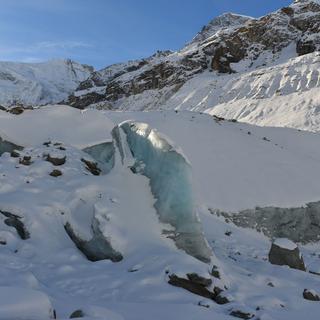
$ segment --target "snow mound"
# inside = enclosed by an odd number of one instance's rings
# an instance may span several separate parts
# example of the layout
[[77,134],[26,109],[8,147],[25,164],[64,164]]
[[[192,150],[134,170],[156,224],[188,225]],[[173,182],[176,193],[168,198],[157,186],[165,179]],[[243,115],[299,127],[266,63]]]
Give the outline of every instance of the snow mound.
[[62,105],[50,105],[33,111],[29,110],[18,116],[6,112],[0,111],[0,137],[5,140],[9,141],[21,146],[25,146],[38,145],[46,141],[60,141],[80,148],[84,148],[96,144],[107,142],[112,140],[111,133],[114,124],[106,118],[102,118],[100,114],[97,110],[92,110],[82,111]]
[[3,319],[28,320],[37,320],[54,319],[54,312],[50,301],[46,294],[40,291],[15,287],[8,287],[0,286],[0,318]]

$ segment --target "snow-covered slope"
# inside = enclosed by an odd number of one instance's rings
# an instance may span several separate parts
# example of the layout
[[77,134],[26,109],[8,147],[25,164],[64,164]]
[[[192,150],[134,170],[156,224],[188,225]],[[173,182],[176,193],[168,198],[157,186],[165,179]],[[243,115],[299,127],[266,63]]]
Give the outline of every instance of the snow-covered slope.
[[[22,115],[16,116],[0,111],[1,138],[27,147],[23,150],[3,154],[0,158],[0,275],[0,295],[20,293],[15,304],[3,298],[0,303],[0,318],[7,318],[9,310],[12,319],[47,319],[55,313],[58,319],[66,319],[74,310],[81,309],[88,319],[134,320],[147,319],[213,319],[230,320],[232,311],[240,310],[261,319],[299,319],[303,316],[311,320],[318,319],[319,305],[303,300],[302,293],[305,288],[319,290],[320,279],[317,275],[272,265],[266,260],[271,240],[253,230],[239,228],[215,214],[216,210],[229,213],[261,206],[289,208],[302,207],[312,201],[319,201],[320,144],[319,134],[279,128],[263,128],[222,120],[202,113],[165,111],[120,113],[91,110],[85,112],[64,106],[49,106],[36,110],[25,111]],[[216,286],[222,288],[230,303],[222,305],[168,284],[173,273],[183,278],[192,271],[213,281],[208,290]],[[319,272],[318,243],[301,247],[308,270]],[[98,150],[102,150],[101,143],[109,144],[105,151],[110,154],[103,158],[112,166],[107,174],[99,174]],[[212,268],[220,271],[220,280],[209,274]],[[210,258],[206,259],[198,255],[204,247]],[[102,256],[117,262],[95,259]],[[64,117],[62,126],[56,119]],[[43,127],[33,125],[42,122]]]
[[17,104],[30,105],[42,105],[50,103],[57,103],[62,101],[76,89],[80,83],[88,78],[93,70],[91,67],[74,62],[70,60],[54,60],[42,63],[28,63],[6,62],[0,62],[0,105],[5,106],[9,106]]
[[77,108],[94,107],[108,109],[127,110],[180,109],[198,111],[205,111],[224,117],[233,118],[260,125],[286,126],[308,130],[320,130],[318,109],[320,96],[319,56],[320,42],[320,3],[310,0],[300,1],[258,19],[228,13],[214,19],[197,34],[194,39],[178,52],[160,52],[149,58],[108,67],[95,73],[86,81],[68,98],[67,103]]

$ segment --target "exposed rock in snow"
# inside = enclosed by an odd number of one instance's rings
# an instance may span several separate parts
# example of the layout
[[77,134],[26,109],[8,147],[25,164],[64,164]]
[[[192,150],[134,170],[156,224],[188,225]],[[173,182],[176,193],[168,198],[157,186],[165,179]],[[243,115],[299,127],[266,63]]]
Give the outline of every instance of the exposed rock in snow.
[[305,266],[304,261],[296,244],[291,241],[287,239],[276,239],[272,244],[269,254],[269,261],[273,264],[282,266],[283,265],[289,266],[291,268],[306,271],[306,267]]
[[30,235],[24,224],[21,220],[21,217],[15,214],[5,211],[0,210],[0,214],[5,217],[4,222],[7,226],[13,227],[17,230],[16,231],[22,240],[25,240],[29,238],[31,236]]
[[303,293],[303,295],[304,299],[312,301],[320,301],[320,296],[315,290],[305,289]]
[[251,319],[255,317],[255,314],[249,311],[237,308],[234,308],[230,313],[231,316],[238,318],[247,320]]

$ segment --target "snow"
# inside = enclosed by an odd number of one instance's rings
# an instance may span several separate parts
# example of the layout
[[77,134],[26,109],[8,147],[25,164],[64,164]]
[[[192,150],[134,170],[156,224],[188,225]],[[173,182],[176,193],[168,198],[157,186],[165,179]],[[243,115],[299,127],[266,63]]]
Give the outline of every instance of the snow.
[[291,251],[296,249],[297,247],[297,245],[293,242],[288,239],[283,238],[279,238],[274,241],[274,243],[275,245],[281,248],[286,249]]
[[77,88],[79,84],[90,76],[93,68],[68,60],[52,60],[47,62],[35,63],[0,62],[0,105],[8,106],[20,103],[27,105],[42,105],[50,103],[57,103],[65,99]]
[[[107,315],[113,320],[164,319],[213,319],[227,320],[231,309],[252,310],[260,319],[298,319],[304,316],[311,320],[317,320],[319,308],[317,304],[311,304],[302,298],[303,289],[320,287],[320,280],[318,276],[302,272],[280,268],[267,263],[270,240],[252,230],[238,228],[211,214],[208,208],[234,209],[249,208],[258,205],[302,205],[312,199],[319,199],[319,134],[279,128],[261,128],[249,125],[218,120],[206,114],[191,112],[108,112],[88,111],[83,113],[65,106],[51,107],[30,111],[18,116],[1,113],[1,132],[29,146],[20,153],[31,157],[31,165],[24,165],[5,152],[0,158],[0,210],[17,214],[31,235],[27,240],[20,239],[15,229],[3,223],[5,217],[0,216],[0,238],[2,242],[0,256],[0,287],[13,287],[17,293],[15,313],[23,306],[29,309],[24,313],[32,318],[49,319],[50,305],[56,311],[58,319],[67,319],[74,310],[82,309],[87,319],[105,319]],[[122,162],[121,148],[115,147],[113,168],[106,174],[94,177],[85,167],[82,158],[94,161],[91,156],[78,149],[86,145],[100,145],[103,138],[112,139],[112,128],[128,120],[146,125],[138,125],[140,131],[150,127],[163,139],[168,136],[176,148],[180,148],[189,160],[192,172],[193,200],[203,233],[208,245],[215,255],[214,264],[220,265],[224,280],[213,279],[215,285],[225,285],[229,288],[224,294],[232,298],[230,304],[221,306],[168,284],[168,272],[184,277],[190,271],[209,278],[212,265],[201,262],[175,246],[175,242],[164,234],[162,230],[171,230],[169,225],[161,222],[155,207],[156,199],[151,189],[151,180],[140,174],[133,174],[129,167],[135,163],[134,155],[130,158],[130,144],[125,152],[129,158]],[[64,226],[68,221],[80,237],[89,241],[93,236],[92,224],[95,220],[100,231],[117,251],[123,255],[123,260],[117,263],[106,260],[94,262],[88,261],[65,232]],[[319,244],[300,246],[309,270],[317,271]],[[43,155],[55,152],[66,155],[66,163],[56,168]],[[49,132],[56,134],[65,150],[61,150],[54,140],[49,146],[43,145]],[[63,176],[53,177],[48,174],[54,169],[60,169]],[[65,122],[54,129],[55,119],[62,119],[64,115]],[[163,147],[165,140],[154,139],[155,145]],[[0,305],[8,307],[13,304],[3,299]],[[100,146],[93,155],[102,161],[110,157],[97,157]],[[20,319],[12,310],[11,319]],[[34,119],[36,125],[30,126],[30,119]],[[198,305],[199,301],[210,308]],[[165,169],[158,163],[159,171]]]
[[254,18],[247,16],[237,14],[233,13],[224,13],[210,21],[193,39],[190,44],[187,44],[186,48],[183,49],[182,52],[189,51],[193,48],[200,42],[207,40],[212,37],[217,33],[227,29],[228,30],[239,27],[244,24],[250,21],[254,20]]
[[[298,207],[312,201],[318,201],[320,173],[318,176],[320,155],[319,150],[320,145],[319,134],[301,132],[292,129],[270,128],[264,128],[238,123],[233,123],[226,121],[217,121],[209,115],[189,112],[159,111],[161,112],[105,112],[116,123],[120,123],[126,119],[147,123],[152,127],[169,137],[179,145],[192,165],[195,199],[196,203],[205,203],[210,207],[233,212],[258,206],[264,207],[272,205],[286,208],[293,207]],[[270,141],[264,140],[265,136]]]
[[40,291],[17,287],[5,286],[0,286],[0,319],[31,320],[29,319],[36,320],[53,319],[53,311],[50,300],[44,293]]
[[[320,127],[318,107],[320,106],[320,97],[319,92],[320,80],[318,72],[319,66],[319,52],[301,57],[291,59],[283,63],[269,67],[259,68],[253,71],[230,75],[222,75],[214,78],[211,73],[204,73],[195,77],[187,82],[177,93],[167,100],[163,108],[167,109],[188,110],[206,112],[230,119],[237,119],[243,122],[266,126],[292,127],[305,130],[318,131]],[[279,57],[282,61],[287,59]]]
[[84,148],[96,144],[107,142],[112,140],[111,131],[114,125],[110,120],[101,118],[99,111],[95,110],[80,111],[80,110],[61,105],[53,105],[37,109],[33,111],[27,110],[23,114],[16,116],[6,112],[0,111],[0,137],[21,146],[30,146],[40,144],[49,141],[61,141],[65,143],[73,145],[80,148]]

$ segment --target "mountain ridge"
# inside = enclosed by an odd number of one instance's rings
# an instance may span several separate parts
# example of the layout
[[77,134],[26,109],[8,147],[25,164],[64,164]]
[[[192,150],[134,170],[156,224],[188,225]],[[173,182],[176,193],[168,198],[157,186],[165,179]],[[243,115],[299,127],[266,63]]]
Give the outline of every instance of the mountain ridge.
[[[80,71],[79,76],[73,77],[70,69],[66,68],[68,76],[53,80],[49,87],[46,82],[29,80],[20,87],[12,89],[8,99],[7,89],[0,99],[0,105],[8,106],[20,103],[27,105],[43,105],[55,103],[63,103],[79,109],[90,108],[113,110],[139,110],[178,109],[206,112],[223,117],[230,117],[253,124],[277,126],[287,126],[300,129],[316,131],[320,130],[320,116],[318,112],[320,97],[316,90],[320,85],[320,78],[317,68],[317,53],[320,49],[320,1],[298,0],[288,6],[259,18],[254,18],[233,13],[225,13],[211,20],[194,38],[178,51],[157,51],[153,56],[112,65],[97,71],[75,63]],[[9,79],[3,79],[3,88],[12,83]],[[279,106],[270,111],[269,103]],[[308,69],[298,65],[302,62],[308,64]],[[255,113],[258,109],[262,112],[260,117]],[[309,57],[299,60],[299,56]]]
[[[306,100],[300,109],[304,110],[302,114],[306,121],[283,121],[283,117],[269,119],[267,115],[264,121],[256,120],[241,116],[235,111],[231,113],[227,104],[215,111],[215,107],[222,103],[211,103],[222,93],[228,95],[228,83],[240,78],[251,80],[250,84],[255,92],[254,102],[260,106],[267,102],[266,97],[260,94],[264,89],[265,83],[258,83],[255,77],[247,77],[257,69],[262,74],[273,66],[288,64],[288,78],[290,78],[290,64],[299,64],[297,57],[306,55],[310,57],[305,62],[310,63],[310,73],[317,88],[320,84],[314,62],[320,47],[320,2],[308,1],[297,1],[290,5],[260,18],[253,18],[231,13],[227,13],[213,19],[182,49],[175,52],[167,51],[159,52],[148,58],[110,66],[96,72],[78,87],[78,89],[64,102],[74,107],[81,108],[93,107],[99,109],[122,110],[139,110],[178,109],[200,91],[206,91],[207,81],[212,88],[219,87],[220,92],[213,97],[209,94],[200,96],[199,100],[193,99],[192,104],[183,108],[192,111],[204,111],[221,116],[232,116],[237,119],[256,124],[268,123],[273,126],[288,126],[308,130],[319,130],[320,126],[308,123],[319,122],[317,113],[310,112],[308,105],[311,98],[306,96]],[[279,79],[276,68],[270,79],[275,99],[283,90],[284,84]],[[248,105],[252,102],[241,97],[241,90],[245,90],[247,83],[242,82],[244,87],[236,87],[239,92],[237,100],[239,105]],[[300,94],[306,91],[307,86],[291,85],[293,94]],[[301,83],[305,77],[304,73],[299,72],[294,76],[301,77]],[[251,106],[243,113],[252,113]],[[290,114],[294,113],[293,107],[287,109]],[[196,82],[197,89],[192,88],[191,84]],[[207,73],[207,78],[204,83],[202,79]],[[318,94],[315,94],[314,100],[318,101]],[[293,83],[300,82],[294,78]],[[179,96],[183,97],[178,101]]]

